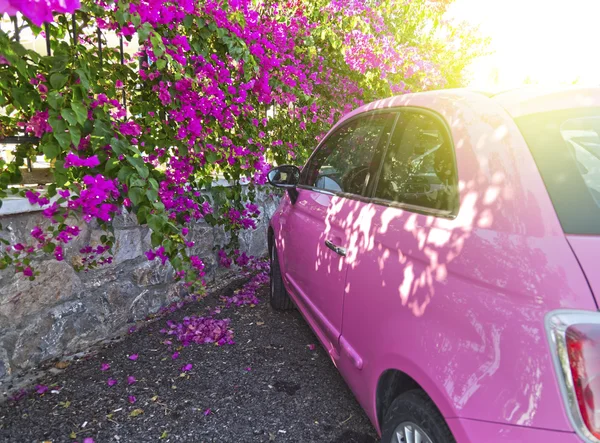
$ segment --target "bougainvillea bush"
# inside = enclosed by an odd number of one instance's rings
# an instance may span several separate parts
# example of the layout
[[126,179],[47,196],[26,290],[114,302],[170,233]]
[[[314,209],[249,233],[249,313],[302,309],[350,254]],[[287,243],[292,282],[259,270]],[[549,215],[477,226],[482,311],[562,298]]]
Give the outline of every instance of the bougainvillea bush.
[[[254,227],[259,211],[252,201],[257,186],[264,184],[271,163],[302,162],[332,123],[357,106],[377,98],[414,91],[460,85],[464,66],[480,53],[484,44],[469,28],[442,19],[450,0],[284,0],[280,1],[240,0],[116,0],[67,0],[3,0],[0,11],[11,14],[21,13],[34,34],[49,38],[51,56],[23,48],[12,30],[0,29],[0,138],[21,135],[40,138],[16,145],[12,162],[0,161],[0,199],[18,193],[40,207],[51,222],[47,229],[35,227],[28,242],[5,245],[0,260],[0,268],[11,266],[28,278],[35,278],[35,256],[49,254],[62,261],[64,246],[79,235],[79,228],[65,222],[75,216],[87,222],[96,221],[108,231],[102,244],[83,248],[88,267],[110,262],[111,219],[124,208],[152,229],[152,250],[146,252],[148,259],[171,263],[193,291],[199,290],[204,265],[201,257],[189,255],[188,229],[201,218],[234,233]],[[14,187],[23,180],[20,169],[28,159],[41,155],[51,163],[53,180],[45,189]],[[218,176],[229,181],[219,205],[207,199],[202,191],[211,188]],[[106,44],[109,34],[122,38],[125,46],[138,45],[134,56]],[[226,265],[241,257],[221,251],[221,262]],[[235,235],[228,251],[236,250]]]

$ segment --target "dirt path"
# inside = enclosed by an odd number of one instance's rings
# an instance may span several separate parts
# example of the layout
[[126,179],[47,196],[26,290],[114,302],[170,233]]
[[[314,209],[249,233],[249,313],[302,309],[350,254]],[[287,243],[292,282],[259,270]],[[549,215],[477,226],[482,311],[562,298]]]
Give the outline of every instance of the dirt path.
[[[199,302],[189,304],[162,319],[141,328],[124,339],[104,346],[93,357],[74,361],[60,374],[49,375],[39,383],[49,388],[43,395],[35,392],[18,401],[0,403],[0,442],[92,442],[136,442],[269,442],[373,443],[377,441],[374,429],[335,368],[298,312],[278,313],[271,310],[265,299],[266,287],[259,290],[261,302],[255,307],[245,306],[224,309],[214,318],[230,318],[235,340],[234,345],[192,344],[177,351],[178,343],[164,344],[165,340],[174,338],[159,332],[169,319],[177,323],[187,316],[197,315],[204,316],[212,309],[223,304],[219,296],[214,294]],[[231,295],[232,287],[219,295]],[[108,387],[108,378],[117,382]],[[129,359],[137,353],[137,360]]]

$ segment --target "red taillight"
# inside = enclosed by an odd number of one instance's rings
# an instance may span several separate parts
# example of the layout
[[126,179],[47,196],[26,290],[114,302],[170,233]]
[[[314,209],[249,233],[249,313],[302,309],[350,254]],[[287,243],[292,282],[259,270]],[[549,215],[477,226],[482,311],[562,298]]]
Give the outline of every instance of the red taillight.
[[600,324],[572,324],[566,328],[565,337],[568,362],[573,382],[573,387],[581,417],[589,432],[595,437],[600,439]]

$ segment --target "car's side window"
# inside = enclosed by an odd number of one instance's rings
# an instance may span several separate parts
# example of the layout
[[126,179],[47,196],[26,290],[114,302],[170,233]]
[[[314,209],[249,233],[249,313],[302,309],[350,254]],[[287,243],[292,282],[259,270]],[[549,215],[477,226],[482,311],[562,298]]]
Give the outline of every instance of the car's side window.
[[375,198],[417,206],[423,208],[452,212],[456,209],[457,193],[457,176],[451,137],[444,125],[438,118],[430,114],[413,111],[401,111],[396,127],[390,141],[377,184]]
[[375,114],[355,119],[344,125],[326,139],[313,156],[303,172],[301,180],[302,185],[334,192],[340,192],[358,195],[365,195],[366,188],[370,178],[375,176],[381,157],[382,147],[387,141],[391,124],[392,114]]

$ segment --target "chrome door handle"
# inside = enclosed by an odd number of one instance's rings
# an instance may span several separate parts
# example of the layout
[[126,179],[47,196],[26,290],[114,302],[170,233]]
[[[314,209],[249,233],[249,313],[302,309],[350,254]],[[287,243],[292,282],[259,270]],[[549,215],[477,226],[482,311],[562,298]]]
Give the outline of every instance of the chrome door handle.
[[346,249],[342,247],[338,246],[334,244],[330,241],[329,240],[325,240],[325,245],[330,249],[336,253],[341,256],[346,256]]

